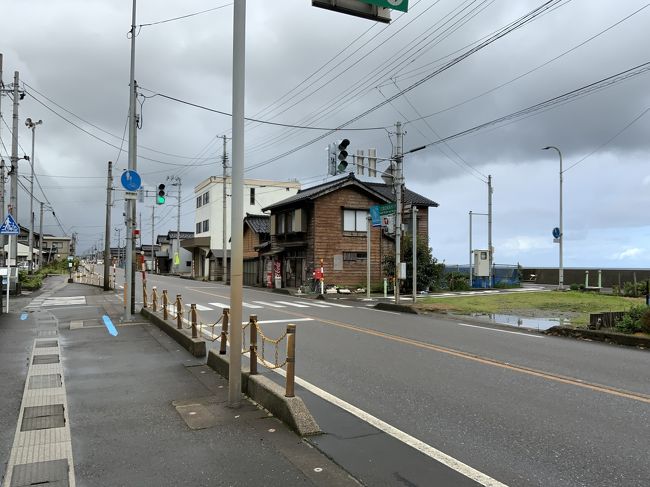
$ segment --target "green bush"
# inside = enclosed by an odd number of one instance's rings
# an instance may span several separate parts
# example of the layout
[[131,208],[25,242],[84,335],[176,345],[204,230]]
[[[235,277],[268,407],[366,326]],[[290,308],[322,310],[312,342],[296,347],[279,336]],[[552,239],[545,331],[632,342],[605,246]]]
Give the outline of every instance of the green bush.
[[445,276],[447,287],[450,291],[465,291],[471,289],[469,282],[468,276],[462,273],[452,272]]
[[22,289],[30,290],[33,291],[39,289],[42,285],[42,275],[37,272],[30,276],[26,271],[19,271],[19,281],[21,284]]
[[623,283],[623,293],[625,296],[636,297],[643,295],[647,292],[647,285],[645,281],[637,282],[635,286],[634,282],[628,281]]
[[623,316],[623,317],[616,322],[615,327],[619,331],[626,333],[632,333],[641,332],[650,333],[650,308],[645,305],[636,305],[638,306],[632,306]]
[[570,285],[570,290],[573,291],[578,291],[580,289],[580,285],[576,283],[574,283]]

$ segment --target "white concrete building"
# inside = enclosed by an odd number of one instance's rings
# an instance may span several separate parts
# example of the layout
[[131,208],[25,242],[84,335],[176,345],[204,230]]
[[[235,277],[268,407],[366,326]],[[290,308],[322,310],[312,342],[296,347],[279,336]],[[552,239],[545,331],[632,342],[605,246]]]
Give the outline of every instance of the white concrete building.
[[[223,207],[224,178],[213,176],[199,183],[195,188],[195,229],[194,238],[185,240],[181,242],[182,247],[191,251],[194,271],[194,277],[201,277],[212,280],[221,280],[223,275]],[[247,214],[256,215],[263,215],[262,208],[273,204],[296,194],[300,188],[300,183],[296,181],[280,181],[244,179],[244,210],[241,216],[242,220]],[[226,206],[226,256],[229,257],[230,245],[231,191],[231,177],[225,177]]]

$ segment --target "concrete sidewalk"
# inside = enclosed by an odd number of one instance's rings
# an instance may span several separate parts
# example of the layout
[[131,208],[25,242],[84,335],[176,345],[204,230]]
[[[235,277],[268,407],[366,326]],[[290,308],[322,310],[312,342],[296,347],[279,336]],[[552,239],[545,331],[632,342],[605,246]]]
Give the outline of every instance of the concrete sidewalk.
[[[48,278],[43,292],[13,303],[23,305],[26,319],[21,320],[22,309],[0,316],[0,383],[3,393],[0,398],[0,472],[7,487],[49,482],[45,485],[115,486],[300,485],[359,485],[348,474],[262,409],[244,399],[239,410],[226,407],[227,382],[206,366],[204,360],[197,360],[154,326],[144,322],[123,324],[119,321],[123,304],[115,293],[79,284],[66,284],[64,278]],[[117,336],[112,336],[103,322],[102,315],[109,315],[117,330]]]

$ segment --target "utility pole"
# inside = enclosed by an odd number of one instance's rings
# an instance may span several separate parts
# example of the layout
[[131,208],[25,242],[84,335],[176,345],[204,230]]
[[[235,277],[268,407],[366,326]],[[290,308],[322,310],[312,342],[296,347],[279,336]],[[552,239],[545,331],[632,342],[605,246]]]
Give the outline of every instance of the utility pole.
[[227,221],[227,195],[226,191],[227,171],[227,139],[225,135],[223,137],[223,152],[222,159],[223,173],[222,196],[222,253],[222,265],[223,269],[222,274],[222,279],[225,286],[227,283],[228,268],[227,261],[228,263],[227,254],[227,231],[226,227]]
[[39,241],[39,268],[42,268],[44,264],[43,255],[43,239],[44,241],[43,229],[44,204],[44,203],[40,201],[40,213],[39,236],[40,234]]
[[28,243],[29,248],[28,259],[28,270],[29,274],[33,274],[33,255],[34,223],[34,219],[33,204],[34,198],[33,194],[34,190],[34,175],[35,153],[35,138],[36,126],[42,124],[42,119],[37,122],[33,122],[31,118],[27,118],[25,125],[32,130],[32,138],[31,157],[30,164],[31,168],[30,183],[30,209],[29,213],[30,217],[30,221]]
[[[126,263],[125,268],[127,289],[124,318],[125,321],[130,321],[135,310],[135,287],[134,244],[133,236],[136,211],[136,200],[125,200],[126,228]],[[137,171],[136,120],[136,100],[135,63],[136,11],[136,0],[132,0],[132,23],[130,32],[131,40],[130,73],[129,96],[129,134],[128,157],[128,170]]]
[[492,196],[493,192],[491,175],[488,175],[488,253],[489,275],[488,284],[489,282],[489,287],[493,287],[493,255],[492,232]]
[[152,226],[151,247],[151,270],[152,274],[155,273],[155,253],[154,248],[155,226],[155,205],[152,205]]
[[470,209],[469,214],[469,285],[471,289],[473,286],[473,263],[472,240],[472,212]]
[[242,330],[243,260],[243,220],[244,154],[245,80],[246,29],[246,0],[236,0],[234,4],[233,26],[232,127],[232,162],[231,179],[232,183],[231,200],[231,260],[230,286],[231,326],[229,358],[229,384],[228,407],[239,408],[241,401],[241,364]]
[[[18,223],[17,199],[18,179],[18,129],[19,83],[19,72],[15,71],[14,75],[13,92],[13,105],[12,128],[12,142],[11,169],[9,173],[11,177],[10,186],[10,205],[9,212]],[[17,238],[10,239],[10,254],[14,256],[14,266],[17,261]],[[11,267],[11,261],[7,263],[7,267]],[[10,281],[10,277],[8,272],[8,284]]]
[[[0,216],[4,219],[6,214],[5,209],[5,161],[0,156]],[[0,52],[0,115],[1,113],[1,107],[2,95],[4,87],[3,78],[3,54]],[[4,247],[5,243],[5,235],[0,235],[0,265],[5,266],[5,261]],[[0,313],[2,309],[1,297],[0,300]],[[0,133],[2,124],[0,122]]]
[[396,148],[396,170],[394,182],[395,186],[396,201],[395,248],[395,284],[394,291],[395,303],[399,305],[400,299],[400,282],[401,276],[400,271],[401,263],[402,207],[403,165],[402,167],[403,151],[403,136],[401,122],[396,122],[396,137],[397,141]]
[[176,268],[176,273],[180,272],[179,271],[179,264],[176,264],[177,259],[176,257],[177,255],[180,263],[180,227],[181,205],[181,178],[178,176],[172,176],[167,178],[172,181],[172,186],[177,186],[178,188],[177,218],[176,253],[173,252],[172,261],[172,269]]
[[111,226],[112,194],[112,161],[108,161],[107,189],[106,204],[105,229],[104,256],[104,282],[103,289],[107,292],[110,288],[110,278],[109,269],[111,253],[110,250],[110,230]]
[[118,236],[117,248],[118,250],[118,266],[122,266],[122,261],[121,242],[121,228],[116,227],[115,230],[117,232]]
[[417,293],[417,216],[418,210],[414,203],[412,204],[412,268],[413,266],[412,277],[413,303],[416,303]]

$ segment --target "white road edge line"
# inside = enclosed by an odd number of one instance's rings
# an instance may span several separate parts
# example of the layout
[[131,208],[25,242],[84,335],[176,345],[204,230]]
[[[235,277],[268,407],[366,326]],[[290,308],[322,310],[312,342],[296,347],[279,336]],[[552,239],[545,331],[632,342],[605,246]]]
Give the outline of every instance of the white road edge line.
[[[369,424],[429,457],[439,462],[486,487],[507,487],[506,485],[469,466],[414,437],[375,417],[351,404],[296,376],[295,382],[306,389],[334,405],[339,407]],[[286,378],[286,372],[282,369],[274,369],[275,372]]]
[[475,325],[466,324],[462,323],[456,323],[456,325],[461,326],[476,328],[482,329],[482,330],[514,334],[534,338],[545,338],[544,336],[538,335],[534,335],[529,333],[525,333],[498,329]]

